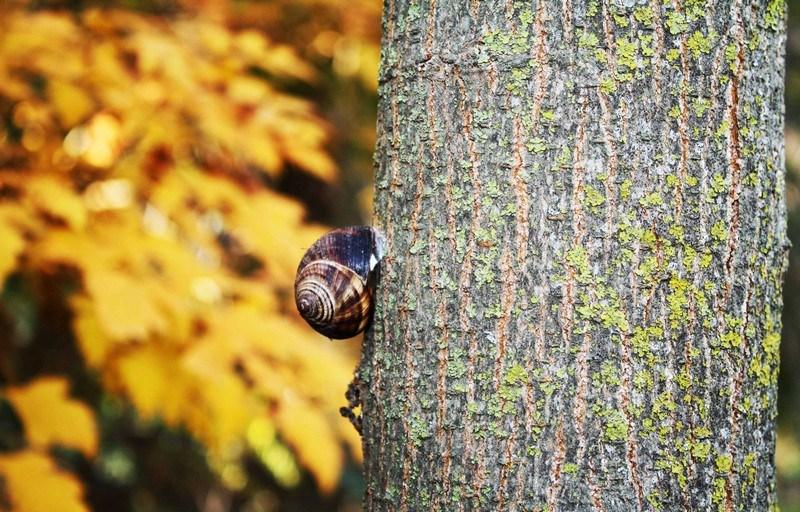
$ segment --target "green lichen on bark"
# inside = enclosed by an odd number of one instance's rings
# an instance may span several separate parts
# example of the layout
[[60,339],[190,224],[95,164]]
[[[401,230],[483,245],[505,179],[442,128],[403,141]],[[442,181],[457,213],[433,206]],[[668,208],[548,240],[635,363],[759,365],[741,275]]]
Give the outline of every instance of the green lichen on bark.
[[376,163],[376,224],[385,231],[389,245],[376,290],[376,310],[359,371],[365,383],[364,436],[367,510],[766,510],[775,505],[773,447],[782,279],[785,256],[782,132],[784,9],[782,1],[609,2],[386,0]]

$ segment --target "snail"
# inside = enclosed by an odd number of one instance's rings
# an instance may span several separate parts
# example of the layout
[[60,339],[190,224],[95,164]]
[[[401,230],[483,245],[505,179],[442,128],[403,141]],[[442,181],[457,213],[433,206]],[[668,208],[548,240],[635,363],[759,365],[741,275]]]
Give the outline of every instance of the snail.
[[383,256],[385,241],[378,229],[366,226],[353,226],[330,231],[315,242],[306,252],[299,265],[295,282],[295,302],[301,316],[318,332],[332,339],[343,339],[352,337],[366,329],[372,316],[372,282],[375,268]]

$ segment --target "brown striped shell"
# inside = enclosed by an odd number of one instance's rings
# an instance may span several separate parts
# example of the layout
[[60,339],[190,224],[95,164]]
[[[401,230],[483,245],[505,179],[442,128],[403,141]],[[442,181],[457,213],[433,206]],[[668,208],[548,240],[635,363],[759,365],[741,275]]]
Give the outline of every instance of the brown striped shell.
[[330,338],[343,339],[352,337],[364,330],[371,320],[372,308],[371,275],[383,253],[383,238],[374,228],[361,226],[333,230],[316,241],[308,250],[299,265],[295,282],[295,299],[298,310],[303,318],[317,331]]

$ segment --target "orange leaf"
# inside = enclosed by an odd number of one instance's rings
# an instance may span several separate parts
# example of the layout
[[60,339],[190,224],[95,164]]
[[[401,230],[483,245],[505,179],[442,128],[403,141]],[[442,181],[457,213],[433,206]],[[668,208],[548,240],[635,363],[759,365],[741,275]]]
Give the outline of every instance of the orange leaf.
[[4,479],[12,507],[11,512],[90,512],[82,500],[83,490],[80,481],[73,476],[59,469],[48,456],[29,450],[0,456],[0,474]]
[[45,448],[53,443],[76,448],[91,458],[97,451],[98,433],[91,410],[81,402],[68,398],[68,384],[65,379],[58,377],[42,377],[25,386],[10,388],[5,393],[20,417],[25,428],[26,436],[31,445]]

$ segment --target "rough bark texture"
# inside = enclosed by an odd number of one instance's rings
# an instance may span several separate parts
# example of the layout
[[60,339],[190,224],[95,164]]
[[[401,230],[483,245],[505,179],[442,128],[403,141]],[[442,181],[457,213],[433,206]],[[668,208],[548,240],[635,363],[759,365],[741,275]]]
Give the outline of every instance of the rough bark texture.
[[764,2],[679,0],[610,2],[566,0],[503,1],[387,0],[385,6],[377,155],[376,220],[390,243],[376,293],[377,310],[359,371],[364,384],[364,434],[367,510],[692,510],[767,510],[776,503],[773,459],[782,278],[786,248],[783,185],[783,86],[784,6],[781,0]]

